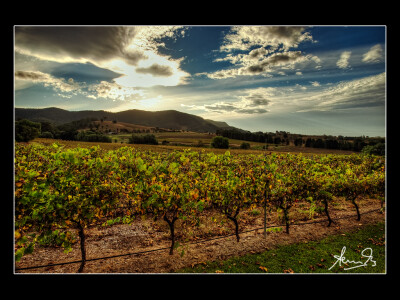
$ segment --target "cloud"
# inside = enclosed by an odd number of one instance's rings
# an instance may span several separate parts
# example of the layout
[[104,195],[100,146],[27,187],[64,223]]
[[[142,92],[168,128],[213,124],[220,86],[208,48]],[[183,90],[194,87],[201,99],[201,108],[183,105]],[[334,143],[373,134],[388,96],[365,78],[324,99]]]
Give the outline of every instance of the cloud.
[[98,84],[95,84],[88,87],[89,97],[93,99],[101,98],[112,99],[113,101],[118,100],[122,101],[135,100],[141,100],[144,98],[144,94],[142,90],[140,90],[130,87],[125,87],[120,85],[113,81],[112,82],[102,81]]
[[252,59],[257,59],[264,56],[270,52],[266,50],[267,49],[260,47],[262,48],[258,48],[253,50],[249,52],[249,57]]
[[210,78],[217,79],[233,78],[239,76],[248,76],[259,75],[271,77],[271,73],[275,72],[280,75],[283,69],[293,69],[295,64],[304,63],[313,63],[319,65],[320,59],[314,55],[305,55],[300,51],[294,51],[289,48],[297,48],[300,43],[307,41],[313,41],[312,36],[306,31],[306,27],[284,26],[235,26],[231,30],[225,37],[224,41],[220,48],[221,52],[228,52],[225,57],[220,57],[214,60],[218,62],[227,60],[236,67],[217,71],[210,73],[200,73],[195,75],[206,75]]
[[[197,102],[196,105],[181,105],[189,110],[204,111],[206,115],[209,119],[212,112],[217,119],[219,114],[224,114],[224,118],[237,118],[249,116],[261,116],[265,114],[276,116],[281,114],[301,112],[320,112],[351,111],[369,108],[384,107],[385,103],[385,90],[386,74],[384,72],[376,75],[340,82],[335,84],[331,83],[323,84],[316,81],[310,81],[310,86],[304,86],[297,83],[291,86],[248,89],[239,92],[226,94],[211,95],[207,98],[221,99],[220,101],[216,100],[205,105],[201,105]],[[199,97],[192,101],[202,101]]]
[[31,55],[46,60],[61,62],[78,62],[83,63],[90,62],[96,65],[105,65],[103,63],[111,60],[120,59],[130,65],[136,66],[139,61],[147,59],[146,51],[156,52],[157,48],[164,45],[160,40],[165,37],[175,38],[184,35],[184,29],[180,26],[15,26],[15,50],[26,55]]
[[289,52],[279,53],[275,53],[269,56],[256,64],[251,65],[247,67],[247,71],[251,74],[260,73],[269,69],[276,66],[284,66],[289,67],[287,66],[292,65],[299,61],[303,60],[305,58],[301,55],[301,51],[291,51]]
[[237,113],[244,114],[263,114],[268,112],[268,110],[260,108],[255,108],[253,109],[240,109],[236,110]]
[[386,73],[384,72],[380,74],[350,81],[344,81],[331,87],[306,94],[301,101],[308,107],[298,111],[328,111],[340,109],[349,109],[371,107],[382,106],[385,102],[385,95],[386,89],[385,85],[386,79]]
[[251,89],[247,90],[245,95],[239,97],[245,105],[246,107],[253,106],[265,106],[269,105],[271,101],[270,100],[269,98],[275,94],[276,88],[269,87],[271,88],[263,88]]
[[185,31],[189,28],[182,26],[138,26],[135,27],[137,31],[134,39],[131,44],[132,47],[138,48],[146,50],[150,50],[154,52],[159,47],[165,47],[165,44],[161,40],[165,38],[170,38],[176,41],[178,37],[185,37]]
[[48,60],[53,60],[59,62],[91,62],[96,64],[116,58],[122,59],[128,63],[135,65],[141,59],[145,58],[143,52],[127,49],[127,47],[132,41],[137,31],[136,27],[121,27],[95,26],[91,27],[71,26],[35,26],[23,27],[17,26],[15,29],[15,47],[16,51],[43,59]]
[[163,66],[156,63],[146,68],[136,68],[136,73],[150,74],[154,76],[168,76],[166,77],[173,75],[173,71],[172,71],[171,67],[167,66]]
[[186,107],[192,110],[203,110],[209,112],[239,114],[263,114],[268,112],[267,107],[271,102],[270,98],[276,90],[275,88],[258,88],[254,89],[249,89],[244,91],[244,95],[236,96],[239,100],[230,102],[224,101],[220,101],[212,104],[202,105],[189,105],[181,104],[182,107]]
[[[303,55],[301,51],[286,51],[284,52],[277,52],[265,57],[258,56],[258,60],[251,59],[251,55],[241,55],[236,57],[235,60],[239,67],[221,70],[210,73],[204,73],[206,72],[195,74],[198,75],[205,75],[213,79],[220,79],[231,78],[239,76],[246,76],[259,75],[272,77],[271,73],[275,72],[282,75],[282,69],[294,69],[297,64],[314,64],[320,62],[319,58],[313,55]],[[233,58],[232,55],[229,59]]]
[[221,79],[232,78],[236,77],[240,75],[247,75],[249,74],[244,74],[244,72],[242,72],[242,69],[223,69],[225,70],[220,70],[213,72],[209,73],[205,72],[194,74],[197,76],[205,75],[206,76],[209,78],[214,79]]
[[217,103],[210,105],[204,105],[205,110],[209,111],[220,112],[231,112],[237,109],[237,108],[235,105],[223,102],[219,102],[221,103]]
[[161,85],[169,86],[183,84],[190,75],[180,69],[181,59],[173,59],[167,56],[159,54],[158,48],[166,45],[161,41],[165,38],[175,39],[179,36],[184,36],[185,30],[182,26],[52,26],[16,26],[15,31],[15,49],[16,53],[27,55],[43,60],[61,63],[90,63],[98,67],[121,74],[120,78],[115,78],[118,84],[129,87],[139,87]]
[[248,114],[262,114],[267,112],[269,111],[263,108],[244,108],[240,107],[237,103],[232,104],[221,102],[222,103],[217,103],[210,105],[205,105],[204,108],[205,110],[210,112],[225,113]]
[[284,49],[288,49],[293,47],[297,47],[299,43],[306,41],[312,41],[312,36],[306,31],[306,27],[284,26],[234,26],[231,30],[231,32],[225,36],[224,43],[220,48],[222,51],[243,50],[249,50],[251,47],[256,46],[269,47],[273,49],[280,47]]
[[83,87],[78,83],[77,83],[71,78],[67,81],[62,78],[55,78],[49,74],[36,71],[16,71],[15,74],[16,86],[16,90],[18,90],[18,80],[28,81],[30,82],[43,84],[46,87],[52,87],[56,91],[65,93],[78,92]]
[[363,55],[363,57],[362,61],[368,63],[373,63],[380,62],[383,58],[383,50],[380,44],[374,45],[376,46],[371,47],[369,51]]
[[67,81],[63,78],[57,78],[49,74],[37,71],[15,71],[15,77],[16,83],[19,81],[27,81],[36,84],[43,84],[44,87],[49,87],[56,91],[58,96],[65,98],[70,98],[74,95],[80,94],[92,99],[105,98],[115,101],[116,100],[124,101],[131,100],[140,100],[144,98],[144,94],[143,91],[136,88],[122,86],[113,81],[112,82],[102,81],[97,84],[92,84],[88,85],[84,83],[76,82],[70,77]]
[[44,81],[48,79],[49,77],[49,75],[41,72],[34,72],[20,71],[16,71],[15,74],[15,79],[27,80],[34,81]]
[[340,57],[336,64],[339,68],[344,69],[348,68],[349,66],[349,60],[351,55],[351,51],[345,51],[343,52],[342,52]]

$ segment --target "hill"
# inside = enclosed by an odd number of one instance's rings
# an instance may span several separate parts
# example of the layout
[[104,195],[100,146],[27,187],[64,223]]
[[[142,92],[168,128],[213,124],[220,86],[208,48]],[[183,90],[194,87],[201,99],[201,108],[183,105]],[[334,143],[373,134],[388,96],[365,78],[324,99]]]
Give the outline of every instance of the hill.
[[53,123],[59,125],[87,118],[93,118],[111,120],[132,124],[151,127],[156,127],[168,129],[202,132],[211,132],[215,133],[218,129],[225,129],[234,128],[223,122],[219,122],[210,120],[206,120],[198,116],[173,110],[159,111],[154,112],[134,109],[114,113],[102,110],[96,111],[92,110],[80,111],[70,111],[58,108],[52,107],[50,108],[37,109],[29,108],[15,108],[15,120],[22,119],[26,119],[34,121],[48,121]]

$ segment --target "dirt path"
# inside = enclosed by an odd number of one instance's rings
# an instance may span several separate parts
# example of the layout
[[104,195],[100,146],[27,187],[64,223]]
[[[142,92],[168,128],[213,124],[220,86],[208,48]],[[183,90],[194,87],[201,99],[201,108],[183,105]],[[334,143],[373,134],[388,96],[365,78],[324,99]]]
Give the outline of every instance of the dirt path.
[[[385,220],[385,215],[378,212],[364,213],[380,208],[379,200],[363,199],[360,203],[361,221],[357,221],[354,208],[347,203],[342,203],[331,209],[331,218],[337,222],[328,227],[326,222],[302,225],[291,225],[289,235],[283,231],[279,232],[269,232],[266,239],[262,234],[262,230],[252,230],[258,228],[262,228],[262,215],[253,216],[248,214],[242,217],[240,225],[242,231],[239,244],[234,236],[192,244],[195,240],[190,228],[185,231],[186,235],[182,233],[177,225],[177,240],[182,243],[189,239],[189,245],[178,247],[171,256],[168,249],[145,253],[86,262],[84,273],[166,273],[173,272],[181,268],[215,260],[223,260],[233,256],[238,256],[250,253],[259,253],[281,245],[322,239],[327,236],[350,231],[369,224],[375,224]],[[139,220],[132,225],[119,225],[103,228],[95,228],[87,230],[87,259],[166,248],[170,245],[169,235],[166,225],[161,221]],[[73,246],[72,252],[65,254],[61,248],[49,247],[36,249],[33,254],[25,256],[16,264],[16,268],[52,264],[80,260],[79,242]],[[228,223],[221,225],[221,218],[208,215],[204,218],[211,223],[200,227],[201,239],[217,237],[219,233],[226,234],[233,233],[232,225]],[[15,273],[76,273],[79,267],[79,263],[17,271]],[[276,213],[268,217],[268,225],[279,224],[279,220]],[[322,214],[315,217],[313,221],[326,220],[326,216]],[[300,223],[311,222],[299,218],[297,213],[296,221]],[[209,233],[213,231],[214,237]]]

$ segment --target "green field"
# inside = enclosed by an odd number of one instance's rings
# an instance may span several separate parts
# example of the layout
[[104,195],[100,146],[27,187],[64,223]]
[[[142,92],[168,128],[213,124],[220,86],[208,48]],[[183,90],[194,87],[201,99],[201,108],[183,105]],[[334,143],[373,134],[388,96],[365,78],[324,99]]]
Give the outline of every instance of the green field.
[[[153,133],[157,139],[160,144],[164,141],[168,144],[177,144],[193,146],[197,147],[201,145],[204,147],[210,147],[211,142],[215,134],[202,133],[188,132],[161,132],[157,133]],[[133,134],[123,133],[125,134],[120,134],[106,135],[111,138],[113,142],[121,143],[128,143],[129,139]],[[239,147],[245,141],[232,139],[229,140],[230,145],[234,147]],[[253,147],[258,147],[260,148],[265,145],[265,143],[251,142],[247,142]]]
[[[250,254],[240,257],[236,257],[223,261],[208,262],[198,265],[193,268],[187,268],[177,271],[177,273],[276,273],[340,273],[344,274],[351,273],[386,273],[385,246],[385,223],[378,223],[380,224],[367,226],[363,228],[353,232],[328,237],[320,241],[314,241],[289,245],[281,246],[276,249],[263,252],[259,254]],[[344,258],[342,264],[339,261],[344,245],[346,249],[342,256]],[[347,261],[362,262],[362,263],[351,263]],[[369,249],[369,247],[372,251],[372,255]],[[365,257],[361,256],[363,252]]]

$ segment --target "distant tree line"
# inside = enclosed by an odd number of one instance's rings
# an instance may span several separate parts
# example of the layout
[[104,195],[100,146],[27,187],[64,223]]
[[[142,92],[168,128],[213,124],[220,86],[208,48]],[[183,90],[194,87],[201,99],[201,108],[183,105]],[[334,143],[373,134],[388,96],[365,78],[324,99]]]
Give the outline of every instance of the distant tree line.
[[[235,129],[219,129],[216,133],[217,135],[210,145],[214,148],[229,148],[229,139],[233,139],[278,145],[293,145],[299,147],[304,147],[345,150],[381,155],[385,155],[385,138],[372,138],[363,136],[359,137],[329,136],[325,135],[317,137],[297,134],[293,134],[284,131],[268,132],[253,132]],[[76,141],[103,142],[112,143],[111,138],[98,131],[100,124],[93,124],[93,121],[99,121],[95,118],[87,118],[56,126],[52,122],[45,121],[39,121],[35,122],[24,119],[17,120],[15,123],[15,140],[18,142],[27,142],[37,137]],[[157,145],[158,141],[153,134],[132,134],[128,143],[139,144],[150,144]],[[249,149],[251,144],[243,142],[240,149]],[[90,130],[81,130],[86,128],[90,128]]]
[[287,135],[283,134],[277,134],[265,132],[266,133],[260,132],[255,132],[245,131],[234,129],[217,129],[216,134],[217,136],[221,136],[226,137],[230,139],[235,139],[249,141],[264,143],[276,144],[286,143],[285,136],[287,139]]
[[158,142],[156,138],[153,134],[148,134],[142,135],[132,134],[132,135],[129,139],[129,143],[132,144],[143,144],[158,145]]
[[101,133],[99,133],[88,130],[89,131],[82,131],[77,134],[76,139],[76,140],[80,141],[95,142],[100,142],[111,143],[112,141],[113,140],[109,137]]
[[15,122],[15,140],[18,142],[27,142],[39,136],[41,132],[41,125],[42,124],[33,122],[24,119],[19,121]]
[[98,120],[94,118],[87,118],[56,126],[52,122],[42,121],[35,122],[25,119],[17,120],[15,123],[15,140],[18,142],[27,142],[38,137],[45,138],[59,139],[64,140],[79,141],[112,142],[111,138],[101,133],[90,130],[83,131],[79,129],[89,128],[88,127],[92,128],[92,122]]
[[367,143],[361,139],[356,139],[352,141],[345,140],[341,140],[329,138],[330,139],[314,138],[307,138],[305,142],[305,147],[319,148],[332,149],[341,150],[345,150],[359,152],[363,149],[364,145],[365,146],[369,144]]
[[234,129],[219,129],[215,134],[228,138],[277,145],[292,145],[300,147],[305,147],[344,150],[359,152],[363,150],[367,146],[373,147],[378,144],[382,144],[377,148],[373,148],[372,152],[381,153],[382,145],[384,150],[385,138],[372,138],[363,136],[359,137],[329,136],[325,135],[318,137],[313,137],[305,135],[293,134],[283,131],[276,131],[275,133],[269,132],[253,132]]

